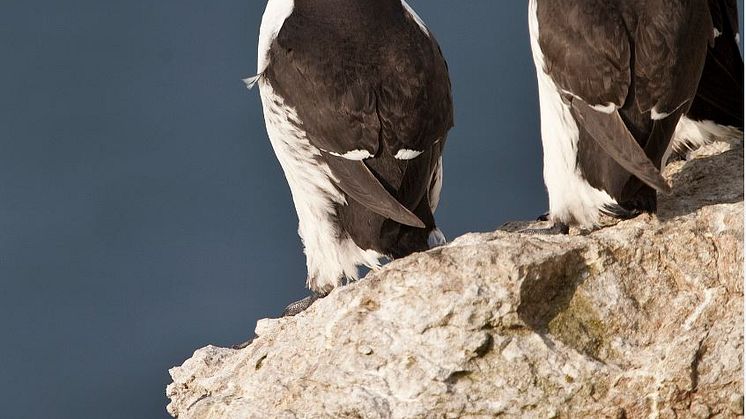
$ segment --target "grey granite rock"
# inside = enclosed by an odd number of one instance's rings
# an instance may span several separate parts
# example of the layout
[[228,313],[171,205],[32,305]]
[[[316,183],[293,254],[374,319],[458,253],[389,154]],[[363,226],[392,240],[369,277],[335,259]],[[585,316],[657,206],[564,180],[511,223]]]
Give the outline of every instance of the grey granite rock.
[[199,350],[181,366],[171,370],[169,413],[180,418],[380,418],[597,417],[620,418],[657,417],[738,417],[743,415],[743,147],[718,142],[694,153],[689,161],[672,163],[666,171],[674,186],[674,195],[661,198],[659,216],[647,216],[608,225],[592,233],[576,231],[565,237],[540,237],[505,231],[466,235],[444,247],[396,261],[357,283],[337,290],[297,317],[259,321],[256,341],[242,350],[208,347]]

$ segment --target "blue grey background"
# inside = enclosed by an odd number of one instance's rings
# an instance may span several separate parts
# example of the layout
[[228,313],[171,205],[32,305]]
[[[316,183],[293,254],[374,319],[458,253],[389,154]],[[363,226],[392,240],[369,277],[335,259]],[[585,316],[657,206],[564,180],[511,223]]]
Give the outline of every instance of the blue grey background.
[[[190,356],[194,349],[208,344],[229,345],[248,339],[258,318],[277,315],[286,303],[304,296],[305,266],[288,188],[265,134],[258,93],[245,90],[240,78],[254,74],[258,28],[265,1],[134,0],[110,2],[95,0],[4,0],[0,18],[0,326],[0,408],[6,418],[166,418],[164,389],[169,380],[167,370]],[[469,231],[490,231],[507,220],[532,218],[545,210],[534,73],[529,51],[525,1],[470,0],[415,0],[411,2],[438,37],[450,64],[457,112],[447,149],[445,187],[438,218],[441,228],[452,238]]]

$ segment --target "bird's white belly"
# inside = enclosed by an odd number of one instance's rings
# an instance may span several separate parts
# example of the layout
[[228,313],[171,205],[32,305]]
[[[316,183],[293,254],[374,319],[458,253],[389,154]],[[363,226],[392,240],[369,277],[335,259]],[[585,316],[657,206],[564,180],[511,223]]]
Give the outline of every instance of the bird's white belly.
[[333,176],[327,165],[320,160],[320,150],[310,144],[294,109],[286,105],[281,97],[275,93],[270,84],[262,78],[259,82],[267,131],[273,148],[288,181],[299,220],[299,234],[303,242],[307,259],[308,275],[308,286],[315,291],[325,293],[347,280],[358,279],[357,265],[364,265],[372,268],[378,267],[381,255],[374,251],[360,249],[337,222],[336,206],[346,205],[346,198],[333,182]]
[[615,200],[604,191],[592,187],[583,177],[577,165],[577,158],[579,131],[577,124],[571,113],[570,108],[563,100],[556,85],[544,70],[544,59],[539,44],[539,25],[537,13],[537,0],[530,0],[529,5],[529,22],[532,50],[537,73],[540,101],[541,129],[544,154],[544,178],[549,198],[550,215],[553,220],[568,223],[574,223],[589,227],[597,224],[601,208],[615,204]]

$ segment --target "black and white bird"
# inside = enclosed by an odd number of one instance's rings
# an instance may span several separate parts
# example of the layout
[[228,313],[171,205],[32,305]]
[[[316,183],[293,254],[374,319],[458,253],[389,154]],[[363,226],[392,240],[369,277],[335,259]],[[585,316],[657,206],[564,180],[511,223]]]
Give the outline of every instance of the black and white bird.
[[670,151],[680,154],[708,143],[714,139],[729,140],[743,140],[744,86],[744,65],[739,46],[740,42],[738,0],[708,0],[714,28],[714,43],[709,49],[703,73],[696,96],[687,114],[680,119]]
[[668,148],[681,116],[689,110],[695,97],[707,54],[714,33],[707,0],[529,0],[529,20],[532,50],[537,71],[540,99],[542,140],[544,151],[544,177],[549,197],[549,217],[556,227],[548,231],[564,233],[570,224],[591,228],[597,224],[600,214],[605,213],[619,217],[630,217],[640,212],[655,212],[657,204],[656,191],[668,192],[670,187],[660,173],[661,161]]
[[307,284],[314,295],[288,307],[286,315],[296,314],[341,284],[358,278],[358,267],[378,268],[382,258],[397,258],[444,244],[446,239],[436,226],[433,214],[438,205],[443,177],[442,154],[448,131],[453,125],[452,97],[447,65],[433,34],[404,0],[269,0],[260,28],[257,76],[245,81],[250,86],[257,82],[260,89],[267,131],[273,148],[288,181],[299,220],[299,234],[304,245],[308,268]]

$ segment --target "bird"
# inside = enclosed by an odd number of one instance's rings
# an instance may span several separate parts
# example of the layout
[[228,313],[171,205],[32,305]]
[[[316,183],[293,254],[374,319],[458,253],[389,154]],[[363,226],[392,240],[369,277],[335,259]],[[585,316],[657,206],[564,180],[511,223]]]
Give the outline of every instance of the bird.
[[249,87],[258,85],[269,139],[288,183],[299,221],[298,232],[303,244],[307,268],[306,284],[312,295],[286,307],[283,316],[295,316],[340,285],[359,279],[359,269],[377,269],[385,259],[395,259],[446,244],[445,236],[435,223],[434,213],[439,203],[443,180],[443,150],[454,119],[450,77],[446,61],[434,34],[405,0],[268,0],[259,32],[257,75],[244,80]]
[[[680,155],[706,144],[714,139],[743,140],[744,86],[744,65],[739,46],[740,41],[738,1],[734,0],[709,0],[708,4],[713,22],[714,39],[713,44],[708,50],[705,65],[696,96],[687,114],[680,119],[668,154]],[[668,160],[664,156],[664,163]]]
[[567,233],[571,224],[590,229],[597,227],[601,214],[630,219],[644,212],[653,213],[657,208],[657,192],[670,193],[670,186],[660,173],[661,163],[680,120],[690,109],[697,93],[708,50],[715,36],[707,0],[529,0],[529,31],[538,84],[545,181],[549,199],[549,218],[553,227],[531,231],[550,234]]

